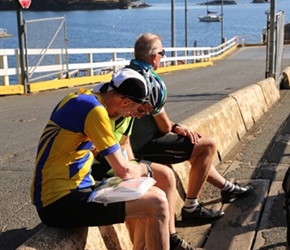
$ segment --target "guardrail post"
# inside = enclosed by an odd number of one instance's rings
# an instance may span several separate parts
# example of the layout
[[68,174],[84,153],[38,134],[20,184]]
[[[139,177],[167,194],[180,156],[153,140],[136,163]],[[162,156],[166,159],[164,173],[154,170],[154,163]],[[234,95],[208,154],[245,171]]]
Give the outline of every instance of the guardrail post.
[[[197,56],[198,55],[198,51],[196,50],[194,50],[193,53],[194,56]],[[192,46],[197,47],[197,39],[196,41],[195,39],[194,44],[194,45]],[[197,61],[196,57],[193,61],[193,63],[196,63]]]
[[[56,54],[56,64],[59,64],[61,66],[62,65],[62,61],[61,54]],[[62,79],[63,77],[63,70],[62,70],[57,74],[57,78],[59,79]]]
[[[113,53],[113,61],[116,62],[117,60],[117,54],[115,53]],[[117,70],[117,66],[113,66],[113,72],[116,72]]]
[[[173,51],[172,53],[174,58],[178,57],[177,56],[177,51]],[[176,60],[175,59],[172,63],[174,66],[178,64],[178,61]]]
[[[8,62],[7,55],[2,55],[4,56],[0,56],[0,69],[2,69],[4,71],[8,71]],[[2,85],[5,86],[9,86],[9,76],[6,72],[6,75],[2,75]]]
[[[88,63],[92,64],[93,62],[93,57],[92,53],[89,53],[87,57]],[[93,76],[94,74],[93,68],[89,68],[88,67],[87,72],[89,76]]]
[[[186,50],[184,53],[185,58],[188,54],[188,51]],[[184,61],[184,64],[187,64],[188,62],[188,60],[186,58]]]
[[15,50],[16,60],[16,72],[18,79],[18,84],[22,84],[22,73],[21,68],[20,57],[19,50],[17,49]]

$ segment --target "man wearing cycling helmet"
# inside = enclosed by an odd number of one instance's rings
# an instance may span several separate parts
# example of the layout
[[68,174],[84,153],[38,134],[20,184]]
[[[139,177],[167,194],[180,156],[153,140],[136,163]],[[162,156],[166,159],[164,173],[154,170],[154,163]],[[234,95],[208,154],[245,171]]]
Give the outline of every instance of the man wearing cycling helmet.
[[[131,69],[124,69],[114,74],[111,82],[103,85],[101,93],[95,94],[88,90],[82,89],[76,93],[70,93],[59,102],[53,110],[48,122],[39,141],[31,190],[31,199],[36,208],[41,221],[48,226],[57,227],[68,227],[99,226],[120,223],[133,219],[148,220],[143,230],[146,230],[146,244],[148,249],[162,250],[169,250],[169,232],[168,228],[169,218],[169,206],[164,192],[156,187],[152,187],[139,199],[123,202],[118,202],[106,205],[99,203],[87,201],[96,183],[91,174],[91,168],[94,157],[90,149],[93,144],[96,149],[109,163],[120,178],[125,179],[146,176],[151,173],[150,165],[145,162],[137,164],[126,160],[121,153],[119,143],[115,138],[111,128],[110,120],[122,116],[126,116],[135,111],[148,97],[147,85],[143,76]],[[134,249],[142,249],[137,247],[134,244]]]
[[[157,183],[154,185],[164,191],[169,205],[169,229],[170,237],[169,235],[170,250],[193,250],[197,248],[194,248],[183,239],[177,236],[175,225],[175,215],[176,181],[174,173],[171,169],[166,166],[157,163],[145,161],[151,166],[152,174]],[[129,161],[132,160],[139,162],[141,161],[135,158],[131,149],[127,143],[131,134],[132,126],[134,120],[132,117],[141,117],[146,114],[150,114],[152,111],[152,107],[149,103],[145,102],[142,107],[132,111],[126,116],[120,117],[117,119],[111,119],[111,125],[115,138],[119,143],[123,154]],[[136,249],[145,249],[146,245],[145,238],[145,232],[142,233],[142,229],[145,229],[146,221],[134,220],[127,220],[126,224],[129,230],[131,241]],[[115,174],[104,157],[102,157],[93,147],[92,151],[95,157],[95,161],[92,167],[92,175],[95,180],[99,181],[105,178],[110,177]],[[102,83],[97,85],[93,88],[93,92],[97,94],[102,92],[106,92],[108,83]],[[150,90],[151,98],[153,98],[153,92]],[[137,234],[135,229],[139,229]],[[141,77],[143,76],[138,73]]]
[[[214,138],[201,135],[182,126],[171,121],[167,115],[164,106],[167,97],[166,86],[160,77],[154,72],[159,66],[161,59],[165,54],[162,44],[160,36],[151,33],[147,33],[140,36],[135,43],[134,51],[135,55],[135,59],[131,60],[130,67],[145,75],[145,79],[151,83],[151,95],[150,100],[152,108],[151,112],[142,105],[138,109],[139,119],[135,119],[130,140],[131,146],[136,157],[164,164],[172,164],[187,161],[191,164],[189,179],[185,202],[181,212],[183,222],[191,221],[200,222],[211,222],[219,219],[223,217],[224,213],[223,211],[207,209],[199,202],[198,198],[205,181],[221,189],[222,202],[229,202],[241,197],[245,196],[252,192],[253,187],[249,185],[245,186],[241,186],[230,182],[220,175],[216,169],[212,164],[213,158],[216,151],[216,144]],[[150,115],[145,116],[143,115],[150,112]]]
[[[164,53],[160,37],[152,34],[145,34],[139,38],[141,43],[148,49],[143,49],[138,58],[138,53],[135,54],[136,59],[131,60],[129,67],[134,69],[144,76],[148,84],[150,93],[149,102],[142,105],[134,112],[131,112],[131,116],[139,118],[134,120],[134,126],[132,131],[131,117],[121,118],[113,122],[113,128],[115,136],[119,140],[121,147],[126,148],[125,153],[130,159],[135,158],[130,145],[130,140],[134,147],[136,157],[151,160],[151,164],[154,176],[161,188],[166,194],[169,204],[173,204],[169,226],[171,235],[170,240],[170,249],[193,249],[190,245],[183,240],[178,238],[175,232],[174,220],[175,180],[173,186],[172,179],[173,171],[165,171],[168,167],[164,165],[157,164],[152,162],[167,164],[182,162],[186,160],[191,161],[191,153],[195,157],[199,159],[192,163],[192,168],[195,172],[190,174],[190,181],[198,179],[198,184],[194,185],[189,185],[187,199],[191,201],[191,197],[198,197],[198,195],[209,173],[208,181],[218,187],[227,186],[224,185],[226,181],[216,170],[213,165],[204,166],[200,168],[194,167],[202,165],[199,161],[205,161],[205,157],[199,156],[206,147],[211,147],[209,158],[211,163],[215,149],[215,145],[213,139],[209,137],[202,137],[201,141],[198,146],[194,145],[198,142],[200,135],[183,128],[179,130],[169,119],[165,111],[164,106],[167,96],[166,87],[162,79],[152,70],[157,68]],[[221,218],[225,213],[204,208],[196,199],[197,205],[191,213],[189,218],[184,218],[184,212],[182,213],[184,221],[211,222]],[[135,46],[135,52],[138,52],[138,39]],[[150,58],[146,61],[146,55],[150,54]],[[188,196],[193,193],[197,193],[197,196]],[[228,184],[235,188],[234,184],[229,182]],[[168,133],[173,128],[174,133]],[[172,148],[171,152],[165,150]],[[195,152],[193,153],[193,147],[195,147]],[[176,148],[181,149],[179,153]],[[157,42],[158,47],[154,48]],[[110,169],[106,168],[105,173]],[[184,207],[181,211],[186,211]],[[144,153],[143,148],[147,150]],[[172,185],[174,189],[172,192]]]

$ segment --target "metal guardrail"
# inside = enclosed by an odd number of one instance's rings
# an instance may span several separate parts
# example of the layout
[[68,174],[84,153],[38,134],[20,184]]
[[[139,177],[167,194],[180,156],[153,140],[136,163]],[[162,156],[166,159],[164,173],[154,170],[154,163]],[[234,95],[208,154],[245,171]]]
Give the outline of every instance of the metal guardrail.
[[[38,73],[38,77],[32,79],[28,79],[28,83],[39,81],[51,80],[52,78],[57,79],[82,75],[87,76],[91,76],[105,74],[116,70],[128,64],[133,55],[133,48],[102,48],[96,49],[92,48],[88,49],[78,48],[73,49],[67,49],[68,57],[75,56],[86,56],[86,61],[79,62],[76,60],[67,65],[61,62],[61,57],[64,53],[63,49],[50,49],[46,50],[40,49],[27,49],[26,53],[30,56],[36,56],[49,55],[54,57],[54,63],[43,65],[37,65],[29,66],[26,70],[27,73],[32,72]],[[238,38],[235,37],[216,47],[190,47],[164,48],[167,54],[175,55],[173,56],[162,58],[161,62],[164,67],[171,65],[186,64],[192,64],[200,62],[208,61],[217,57],[238,44]],[[19,62],[20,54],[18,49],[0,49],[0,73],[1,81],[0,86],[8,86],[21,84],[21,70]],[[95,61],[93,60],[99,56],[104,55],[111,59],[107,61]],[[14,61],[14,65],[10,66],[10,61]],[[50,79],[43,79],[43,76],[50,77]],[[10,77],[15,80],[11,82]]]

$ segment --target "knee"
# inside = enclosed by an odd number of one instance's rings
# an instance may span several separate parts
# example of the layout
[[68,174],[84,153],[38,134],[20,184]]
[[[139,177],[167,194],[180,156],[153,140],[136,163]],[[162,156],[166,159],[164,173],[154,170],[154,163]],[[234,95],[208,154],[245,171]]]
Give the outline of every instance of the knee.
[[212,137],[208,137],[204,136],[200,138],[198,143],[194,145],[194,147],[192,153],[192,154],[189,160],[191,163],[192,164],[194,160],[195,160],[200,156],[209,157],[207,156],[213,157],[214,155],[217,151],[215,139]]
[[216,140],[212,137],[207,137],[209,147],[210,147],[214,150],[216,150]]
[[165,192],[158,188],[153,188],[153,190],[151,189],[150,201],[148,205],[150,207],[150,211],[151,217],[161,218],[164,219],[169,217],[169,207]]
[[205,137],[207,136],[200,138],[200,139],[199,143],[194,146],[197,147],[199,146],[205,149],[207,149],[211,151],[216,151],[216,142],[214,138],[212,137]]
[[157,183],[156,185],[164,191],[165,189],[163,188],[175,187],[176,185],[176,180],[175,175],[173,169],[169,166],[156,163],[152,163],[152,166],[154,174],[154,178],[156,179]]
[[175,187],[176,185],[176,178],[174,173],[172,169],[170,168],[168,168],[168,177],[169,183]]
[[165,181],[166,179],[167,185],[172,186],[174,186],[175,188],[176,184],[176,180],[175,175],[173,171],[170,167],[166,166],[164,166],[163,177]]

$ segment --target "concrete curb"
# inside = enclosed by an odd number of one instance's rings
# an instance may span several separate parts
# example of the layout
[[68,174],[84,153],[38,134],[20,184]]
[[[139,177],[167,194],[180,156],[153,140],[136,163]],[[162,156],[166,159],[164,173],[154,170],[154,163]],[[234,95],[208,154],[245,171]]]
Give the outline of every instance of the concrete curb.
[[125,249],[132,249],[132,246],[125,224],[117,224],[108,226],[92,227],[72,228],[62,229],[46,227],[46,226],[21,246],[15,250],[52,250],[75,249],[97,250],[108,249],[114,249],[118,250]]
[[[191,117],[181,122],[188,127],[203,134],[212,136],[216,139],[218,152],[214,160],[214,165],[218,164],[230,150],[234,147],[250,128],[264,113],[268,111],[271,107],[280,97],[279,91],[273,78],[267,78],[267,79],[251,85],[241,90],[234,92],[224,99]],[[66,249],[106,250],[116,249],[120,250],[125,249],[132,249],[132,245],[125,224],[117,224],[117,225],[97,227],[66,229],[60,229],[45,227],[16,250],[34,250],[51,249],[55,250]],[[172,165],[183,187],[187,187],[189,166],[187,162]],[[177,197],[176,206],[177,215],[179,215],[183,202],[181,196]]]
[[[182,123],[191,129],[197,131],[205,135],[210,135],[214,137],[217,143],[217,153],[212,164],[218,165],[229,152],[241,139],[246,133],[271,107],[280,97],[279,91],[276,86],[274,78],[269,78],[244,88],[231,94],[221,101],[213,105],[191,117],[183,121]],[[190,164],[187,162],[183,162],[172,166],[178,178],[178,189],[177,193],[185,190],[188,185],[188,177],[190,169]],[[180,212],[183,205],[182,195],[177,195],[175,208],[176,216],[180,218]]]
[[204,135],[209,135],[214,137],[217,143],[218,153],[218,158],[214,160],[215,165],[224,157],[246,132],[242,118],[240,112],[239,107],[235,99],[227,97],[222,100],[191,117],[183,122],[186,126],[193,130],[198,131]]

